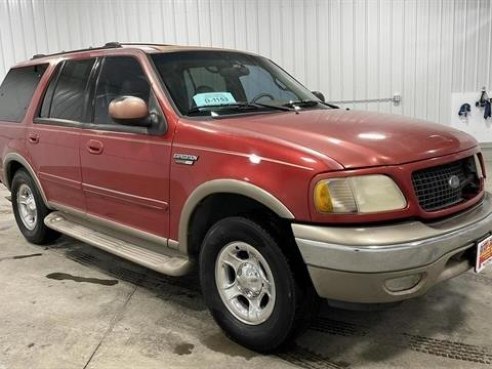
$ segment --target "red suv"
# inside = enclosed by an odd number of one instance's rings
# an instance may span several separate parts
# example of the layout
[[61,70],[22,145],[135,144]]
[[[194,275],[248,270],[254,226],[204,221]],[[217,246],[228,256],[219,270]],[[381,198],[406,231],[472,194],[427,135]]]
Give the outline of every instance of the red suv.
[[237,342],[261,352],[273,351],[304,328],[314,313],[318,297],[358,303],[392,302],[420,295],[435,284],[474,268],[478,273],[491,258],[492,207],[490,195],[484,192],[484,166],[478,143],[465,133],[437,124],[371,112],[343,110],[324,102],[322,94],[309,91],[276,64],[262,56],[230,50],[162,45],[109,43],[104,47],[36,57],[11,69],[0,88],[0,180],[10,189],[15,217],[22,234],[32,243],[43,244],[63,233],[167,275],[182,276],[198,265],[204,299],[217,323]]

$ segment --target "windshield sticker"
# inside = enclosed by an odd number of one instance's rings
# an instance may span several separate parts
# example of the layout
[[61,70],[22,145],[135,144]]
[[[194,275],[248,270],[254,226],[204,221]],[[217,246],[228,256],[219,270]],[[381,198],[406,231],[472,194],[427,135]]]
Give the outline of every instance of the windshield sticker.
[[217,105],[223,105],[232,104],[236,103],[236,101],[231,93],[227,92],[213,92],[209,93],[200,93],[193,96],[193,99],[197,106],[197,107],[201,107]]

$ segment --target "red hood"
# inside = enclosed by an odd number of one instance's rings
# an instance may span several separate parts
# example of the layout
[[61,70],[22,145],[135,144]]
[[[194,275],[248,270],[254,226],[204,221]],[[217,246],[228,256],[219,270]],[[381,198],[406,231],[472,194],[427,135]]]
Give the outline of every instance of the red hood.
[[338,110],[306,110],[299,113],[267,114],[246,119],[233,118],[215,121],[222,123],[225,129],[231,128],[238,133],[254,133],[258,138],[280,140],[285,143],[303,147],[311,153],[318,153],[321,158],[328,156],[346,168],[355,168],[386,165],[395,165],[442,156],[466,150],[477,145],[476,140],[467,134],[443,125],[396,115],[362,111],[350,111]]

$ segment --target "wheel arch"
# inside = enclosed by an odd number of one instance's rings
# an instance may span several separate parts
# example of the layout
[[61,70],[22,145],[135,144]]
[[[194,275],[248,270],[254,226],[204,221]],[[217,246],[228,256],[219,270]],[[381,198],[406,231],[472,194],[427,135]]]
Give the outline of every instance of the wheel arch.
[[9,191],[11,191],[11,187],[12,181],[16,171],[20,169],[25,169],[34,181],[40,193],[44,203],[48,208],[48,203],[47,198],[39,180],[34,170],[27,160],[19,154],[15,153],[10,153],[5,156],[3,164],[3,172],[4,184]]
[[252,201],[260,205],[280,218],[287,219],[294,219],[294,215],[282,202],[269,192],[253,184],[238,180],[230,179],[218,179],[206,182],[196,188],[188,198],[184,205],[180,216],[178,236],[179,240],[179,250],[186,254],[191,254],[193,251],[190,244],[190,237],[192,222],[194,216],[204,201],[212,196],[234,196],[243,198],[246,201]]

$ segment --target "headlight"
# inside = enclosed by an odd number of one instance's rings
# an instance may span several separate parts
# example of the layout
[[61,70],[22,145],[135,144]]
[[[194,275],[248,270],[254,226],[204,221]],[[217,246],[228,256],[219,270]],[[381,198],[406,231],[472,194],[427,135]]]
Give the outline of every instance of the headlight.
[[394,181],[389,177],[385,175],[366,175],[359,176],[321,180],[316,184],[314,192],[314,202],[317,210],[324,213],[368,213],[381,212],[401,209],[405,208],[407,204],[406,200],[401,191]]

